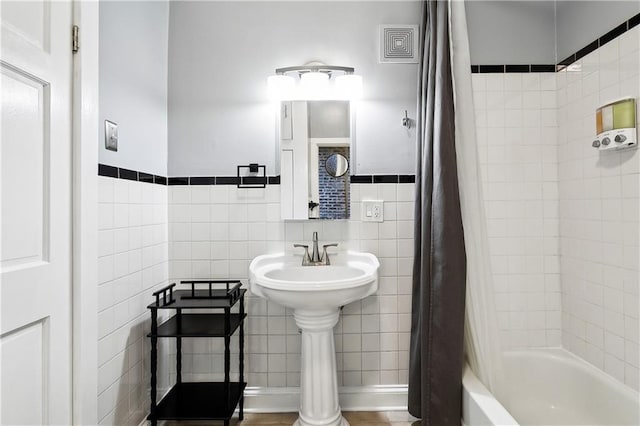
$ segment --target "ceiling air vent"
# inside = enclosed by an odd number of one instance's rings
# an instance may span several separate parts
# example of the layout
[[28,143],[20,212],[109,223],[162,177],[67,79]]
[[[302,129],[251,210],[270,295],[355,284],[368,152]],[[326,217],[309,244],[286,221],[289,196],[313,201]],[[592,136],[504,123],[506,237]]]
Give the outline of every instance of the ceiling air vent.
[[379,30],[380,32],[380,63],[418,63],[418,33],[419,25],[381,25]]

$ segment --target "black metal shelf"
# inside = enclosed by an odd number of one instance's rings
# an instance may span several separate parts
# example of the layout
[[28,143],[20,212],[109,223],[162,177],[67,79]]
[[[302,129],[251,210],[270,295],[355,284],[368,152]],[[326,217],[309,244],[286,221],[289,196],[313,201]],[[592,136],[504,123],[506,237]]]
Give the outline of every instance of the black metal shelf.
[[[174,316],[159,326],[156,334],[148,333],[148,337],[154,336],[159,338],[180,337],[190,338],[205,337],[225,337],[225,314],[183,314]],[[230,335],[234,333],[246,316],[245,313],[241,318],[240,314],[230,314]]]
[[[159,420],[221,420],[228,426],[237,405],[239,409],[239,419],[243,420],[243,393],[246,386],[244,379],[244,320],[246,316],[244,309],[244,296],[246,292],[238,280],[200,280],[198,281],[182,281],[182,284],[190,285],[190,289],[173,290],[176,284],[172,284],[154,293],[155,302],[148,306],[151,313],[151,329],[148,336],[151,342],[150,412],[147,418],[152,426],[156,426]],[[204,338],[224,338],[224,382],[182,382],[182,338]],[[158,338],[176,338],[176,383],[161,401],[157,403]],[[239,382],[230,382],[230,338],[239,329]],[[175,310],[175,315],[158,326],[158,310]],[[184,309],[206,309],[211,313],[184,313]],[[231,313],[231,309],[239,301],[238,313]],[[196,288],[206,284],[206,288]]]
[[[232,417],[236,407],[241,398],[247,383],[229,382],[228,399],[220,396],[226,394],[227,390],[225,382],[184,382],[175,385],[156,407],[155,420],[226,420]],[[153,420],[150,415],[147,420]]]

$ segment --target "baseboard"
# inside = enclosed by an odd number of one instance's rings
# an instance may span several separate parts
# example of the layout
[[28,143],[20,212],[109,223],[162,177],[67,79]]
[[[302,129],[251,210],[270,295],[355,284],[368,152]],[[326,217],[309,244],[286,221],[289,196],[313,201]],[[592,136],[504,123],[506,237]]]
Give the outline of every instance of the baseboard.
[[[343,411],[407,411],[407,405],[408,385],[373,385],[372,386],[350,387],[339,387],[339,394],[340,406]],[[249,413],[274,413],[297,412],[299,408],[299,387],[246,387],[244,394],[244,412]],[[144,419],[139,426],[148,426],[149,422]]]
[[[348,411],[407,411],[408,385],[373,385],[358,387],[340,387],[339,392],[341,410]],[[297,412],[299,408],[299,387],[249,387],[245,389],[244,406],[245,412],[255,413]]]

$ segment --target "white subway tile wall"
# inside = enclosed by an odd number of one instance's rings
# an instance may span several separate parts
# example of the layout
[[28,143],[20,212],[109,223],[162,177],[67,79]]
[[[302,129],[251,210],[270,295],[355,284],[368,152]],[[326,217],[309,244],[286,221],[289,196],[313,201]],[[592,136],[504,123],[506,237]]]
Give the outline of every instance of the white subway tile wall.
[[[280,218],[280,185],[259,189],[239,189],[234,186],[169,186],[169,227],[170,277],[172,282],[192,278],[240,278],[246,287],[250,260],[259,254],[281,252],[294,252],[293,244],[309,242],[314,231],[318,231],[321,242],[339,242],[341,251],[348,248],[370,252],[378,256],[381,264],[378,293],[364,300],[345,306],[335,332],[339,384],[348,386],[407,383],[411,296],[414,184],[351,184],[351,220],[329,221],[284,222]],[[300,337],[290,310],[248,293],[246,332],[246,372],[250,386],[299,386]],[[213,380],[222,377],[222,342],[214,339],[203,343],[199,339],[187,340],[183,343],[184,380]],[[385,223],[360,222],[362,199],[381,199],[385,201]],[[232,338],[232,355],[237,354],[237,338]],[[232,362],[232,373],[237,373],[237,363]]]
[[560,238],[560,265],[562,276],[562,342],[564,347],[621,381],[637,390],[639,377],[638,324],[639,277],[640,187],[640,155],[637,148],[618,152],[599,152],[590,146],[595,137],[595,111],[597,107],[621,97],[632,96],[638,100],[640,96],[640,27],[636,27],[581,59],[573,66],[557,74],[558,135]]
[[[98,413],[100,424],[119,425],[139,425],[146,415],[149,404],[149,343],[146,337],[150,327],[150,315],[146,306],[152,302],[152,292],[168,283],[168,250],[167,187],[158,185],[99,176],[99,205],[98,314],[98,393]],[[159,389],[168,389],[169,342],[162,342],[159,348]]]
[[504,74],[473,74],[472,78],[480,161],[495,291],[495,298],[502,345],[505,349],[554,346],[561,346],[561,319],[558,223],[558,203],[556,95],[556,73],[508,73]]

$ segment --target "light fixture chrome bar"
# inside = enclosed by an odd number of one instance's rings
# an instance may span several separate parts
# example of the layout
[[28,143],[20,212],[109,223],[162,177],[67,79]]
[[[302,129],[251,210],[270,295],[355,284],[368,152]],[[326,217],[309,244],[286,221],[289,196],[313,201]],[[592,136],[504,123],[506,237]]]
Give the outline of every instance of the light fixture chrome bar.
[[327,65],[304,65],[302,66],[295,66],[289,67],[279,68],[275,70],[276,74],[280,75],[284,75],[290,72],[323,72],[340,71],[346,74],[352,74],[356,70],[352,67],[335,66]]

